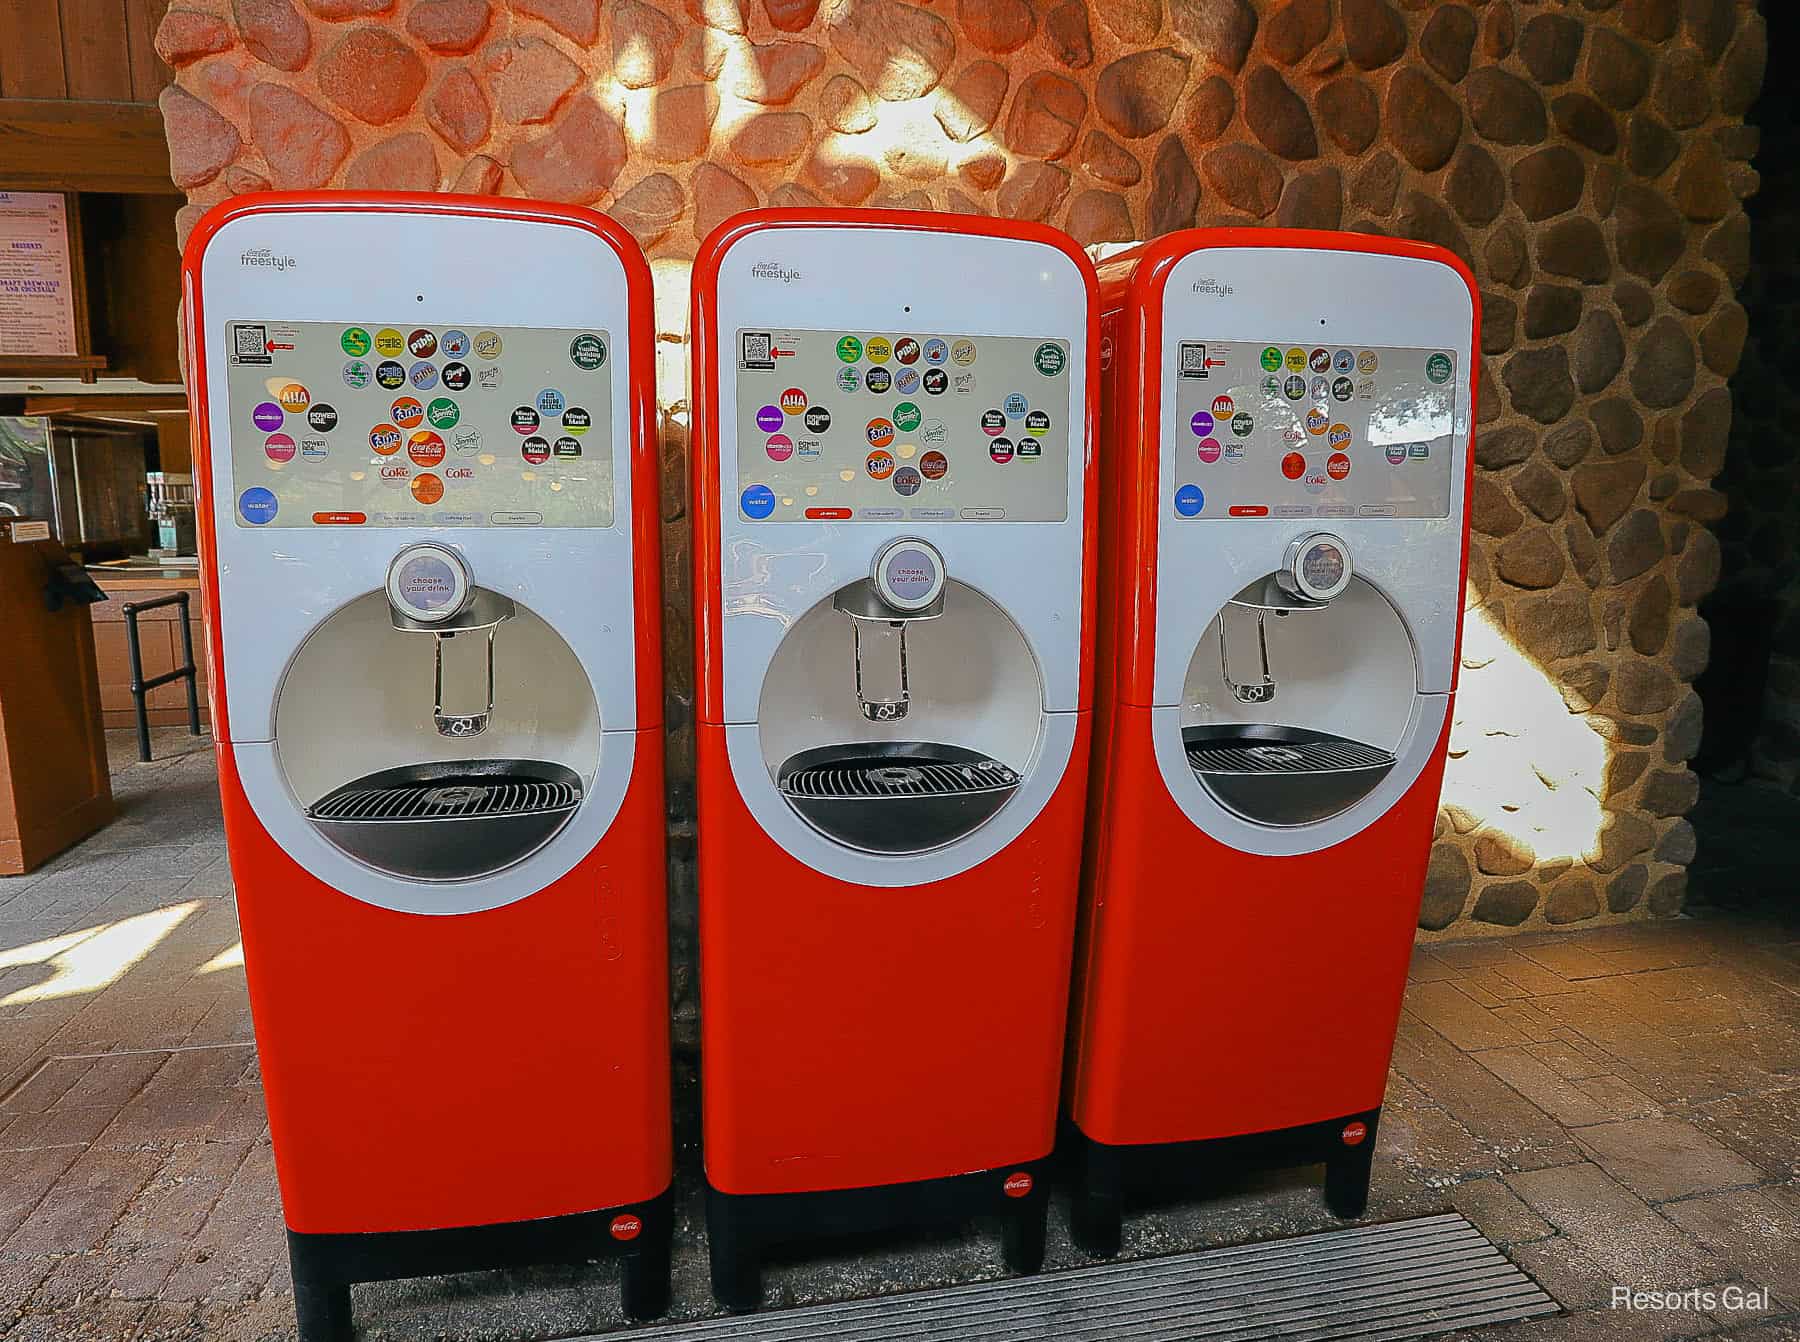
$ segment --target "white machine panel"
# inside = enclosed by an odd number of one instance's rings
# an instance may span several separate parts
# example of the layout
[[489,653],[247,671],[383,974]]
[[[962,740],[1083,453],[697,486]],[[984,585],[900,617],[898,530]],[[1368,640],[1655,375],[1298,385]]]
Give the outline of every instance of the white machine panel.
[[[279,210],[236,217],[210,238],[200,268],[210,467],[204,502],[214,514],[224,677],[231,739],[248,799],[273,838],[321,879],[379,905],[419,913],[458,913],[500,906],[544,888],[590,852],[616,816],[631,775],[638,723],[631,527],[613,521],[630,517],[628,286],[623,264],[599,236],[552,219],[532,219],[526,202],[518,219],[358,209]],[[454,547],[477,585],[512,599],[561,635],[585,672],[599,716],[598,758],[587,761],[579,810],[553,839],[521,862],[490,875],[430,888],[382,874],[339,852],[312,828],[279,760],[275,714],[286,675],[310,633],[363,596],[382,591],[390,561],[402,547],[425,540]],[[430,728],[429,658],[400,686],[388,685],[377,665],[361,667]],[[370,439],[403,397],[421,402],[421,420],[390,453]],[[405,387],[379,385],[395,334],[402,335]],[[401,461],[409,468],[405,482],[384,486],[376,463]],[[260,326],[269,364],[241,362]],[[467,387],[444,386],[445,370],[458,362],[471,369]],[[457,447],[458,430],[479,430],[482,445],[471,454]],[[323,430],[307,414],[323,401],[337,421]],[[525,439],[546,438],[548,459],[531,461]],[[454,406],[455,422],[431,421],[438,400]],[[539,417],[530,434],[514,417],[525,406]],[[444,440],[442,459],[431,441],[409,442],[425,429]],[[470,461],[472,477],[447,478],[453,462]],[[586,433],[567,417],[570,408],[589,412]],[[558,459],[556,442],[564,436],[580,445]],[[470,257],[505,258],[505,265],[470,266]],[[415,743],[394,764],[419,757]]]
[[[1201,829],[1240,850],[1275,855],[1319,851],[1365,828],[1399,799],[1428,763],[1454,687],[1460,565],[1472,406],[1466,392],[1474,365],[1472,296],[1460,275],[1444,264],[1378,254],[1280,247],[1227,247],[1190,253],[1167,272],[1162,321],[1157,616],[1153,706],[1159,767],[1173,798]],[[1285,568],[1294,542],[1322,531],[1341,538],[1367,591],[1391,607],[1398,620],[1361,622],[1364,636],[1403,640],[1411,647],[1370,650],[1387,670],[1367,691],[1383,702],[1381,742],[1398,760],[1377,788],[1348,810],[1318,822],[1282,828],[1254,824],[1222,806],[1200,785],[1183,752],[1181,728],[1195,717],[1183,694],[1199,648],[1222,607],[1247,586]],[[1327,712],[1333,699],[1354,705],[1356,686],[1322,694],[1301,675],[1251,718],[1274,723],[1321,711],[1327,719],[1305,722],[1367,740],[1372,723]],[[1336,618],[1331,609],[1294,620]]]

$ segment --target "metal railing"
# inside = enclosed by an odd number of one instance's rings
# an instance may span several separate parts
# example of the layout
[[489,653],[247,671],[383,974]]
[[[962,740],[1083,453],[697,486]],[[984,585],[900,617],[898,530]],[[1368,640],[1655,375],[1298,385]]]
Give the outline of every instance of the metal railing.
[[[152,758],[146,696],[150,691],[179,679],[186,679],[189,725],[191,734],[200,736],[201,730],[189,607],[191,593],[179,592],[150,600],[126,603],[120,608],[125,620],[131,673],[130,688],[134,701],[140,762],[149,762]],[[183,649],[183,663],[169,671],[146,680],[143,675],[138,617],[141,612],[179,604],[181,611],[180,623]]]

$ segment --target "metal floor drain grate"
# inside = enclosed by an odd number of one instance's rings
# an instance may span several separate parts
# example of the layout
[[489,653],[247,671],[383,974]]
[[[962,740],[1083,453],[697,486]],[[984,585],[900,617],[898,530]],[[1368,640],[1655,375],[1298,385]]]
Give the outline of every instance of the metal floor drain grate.
[[1447,1214],[1252,1244],[834,1304],[707,1320],[652,1330],[657,1342],[807,1342],[811,1339],[882,1342],[933,1337],[968,1342],[1052,1339],[1085,1342],[1258,1342],[1262,1339],[1325,1342],[1330,1339],[1407,1339],[1559,1312],[1558,1304],[1461,1215]]

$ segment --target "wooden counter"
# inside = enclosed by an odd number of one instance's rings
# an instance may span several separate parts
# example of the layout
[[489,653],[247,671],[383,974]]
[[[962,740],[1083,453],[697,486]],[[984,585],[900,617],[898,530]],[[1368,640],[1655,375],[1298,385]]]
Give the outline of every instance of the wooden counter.
[[[130,664],[123,605],[187,590],[202,723],[210,723],[207,696],[206,635],[198,570],[115,567],[102,564],[87,570],[110,600],[91,606],[104,722],[107,729],[135,727]],[[182,655],[179,606],[171,606],[143,612],[138,617],[143,674],[147,680],[178,666]],[[175,680],[148,693],[148,720],[154,725],[185,725],[187,718],[185,683]]]

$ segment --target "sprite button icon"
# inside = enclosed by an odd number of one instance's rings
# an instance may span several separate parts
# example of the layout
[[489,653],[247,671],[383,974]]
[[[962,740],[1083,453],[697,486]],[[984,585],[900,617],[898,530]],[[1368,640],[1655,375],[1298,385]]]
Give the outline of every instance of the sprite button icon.
[[1039,373],[1048,377],[1056,376],[1063,372],[1066,366],[1066,354],[1059,345],[1049,342],[1044,342],[1037,347],[1033,357],[1034,365]]
[[917,428],[922,418],[922,413],[915,403],[908,401],[897,403],[892,412],[892,418],[896,428],[903,432],[910,432]]
[[429,423],[435,428],[442,429],[454,426],[460,418],[460,412],[456,402],[448,397],[439,397],[432,400],[427,407],[426,415]]
[[857,361],[862,355],[862,343],[855,335],[844,335],[837,341],[836,348],[837,357],[843,362],[850,363]]

